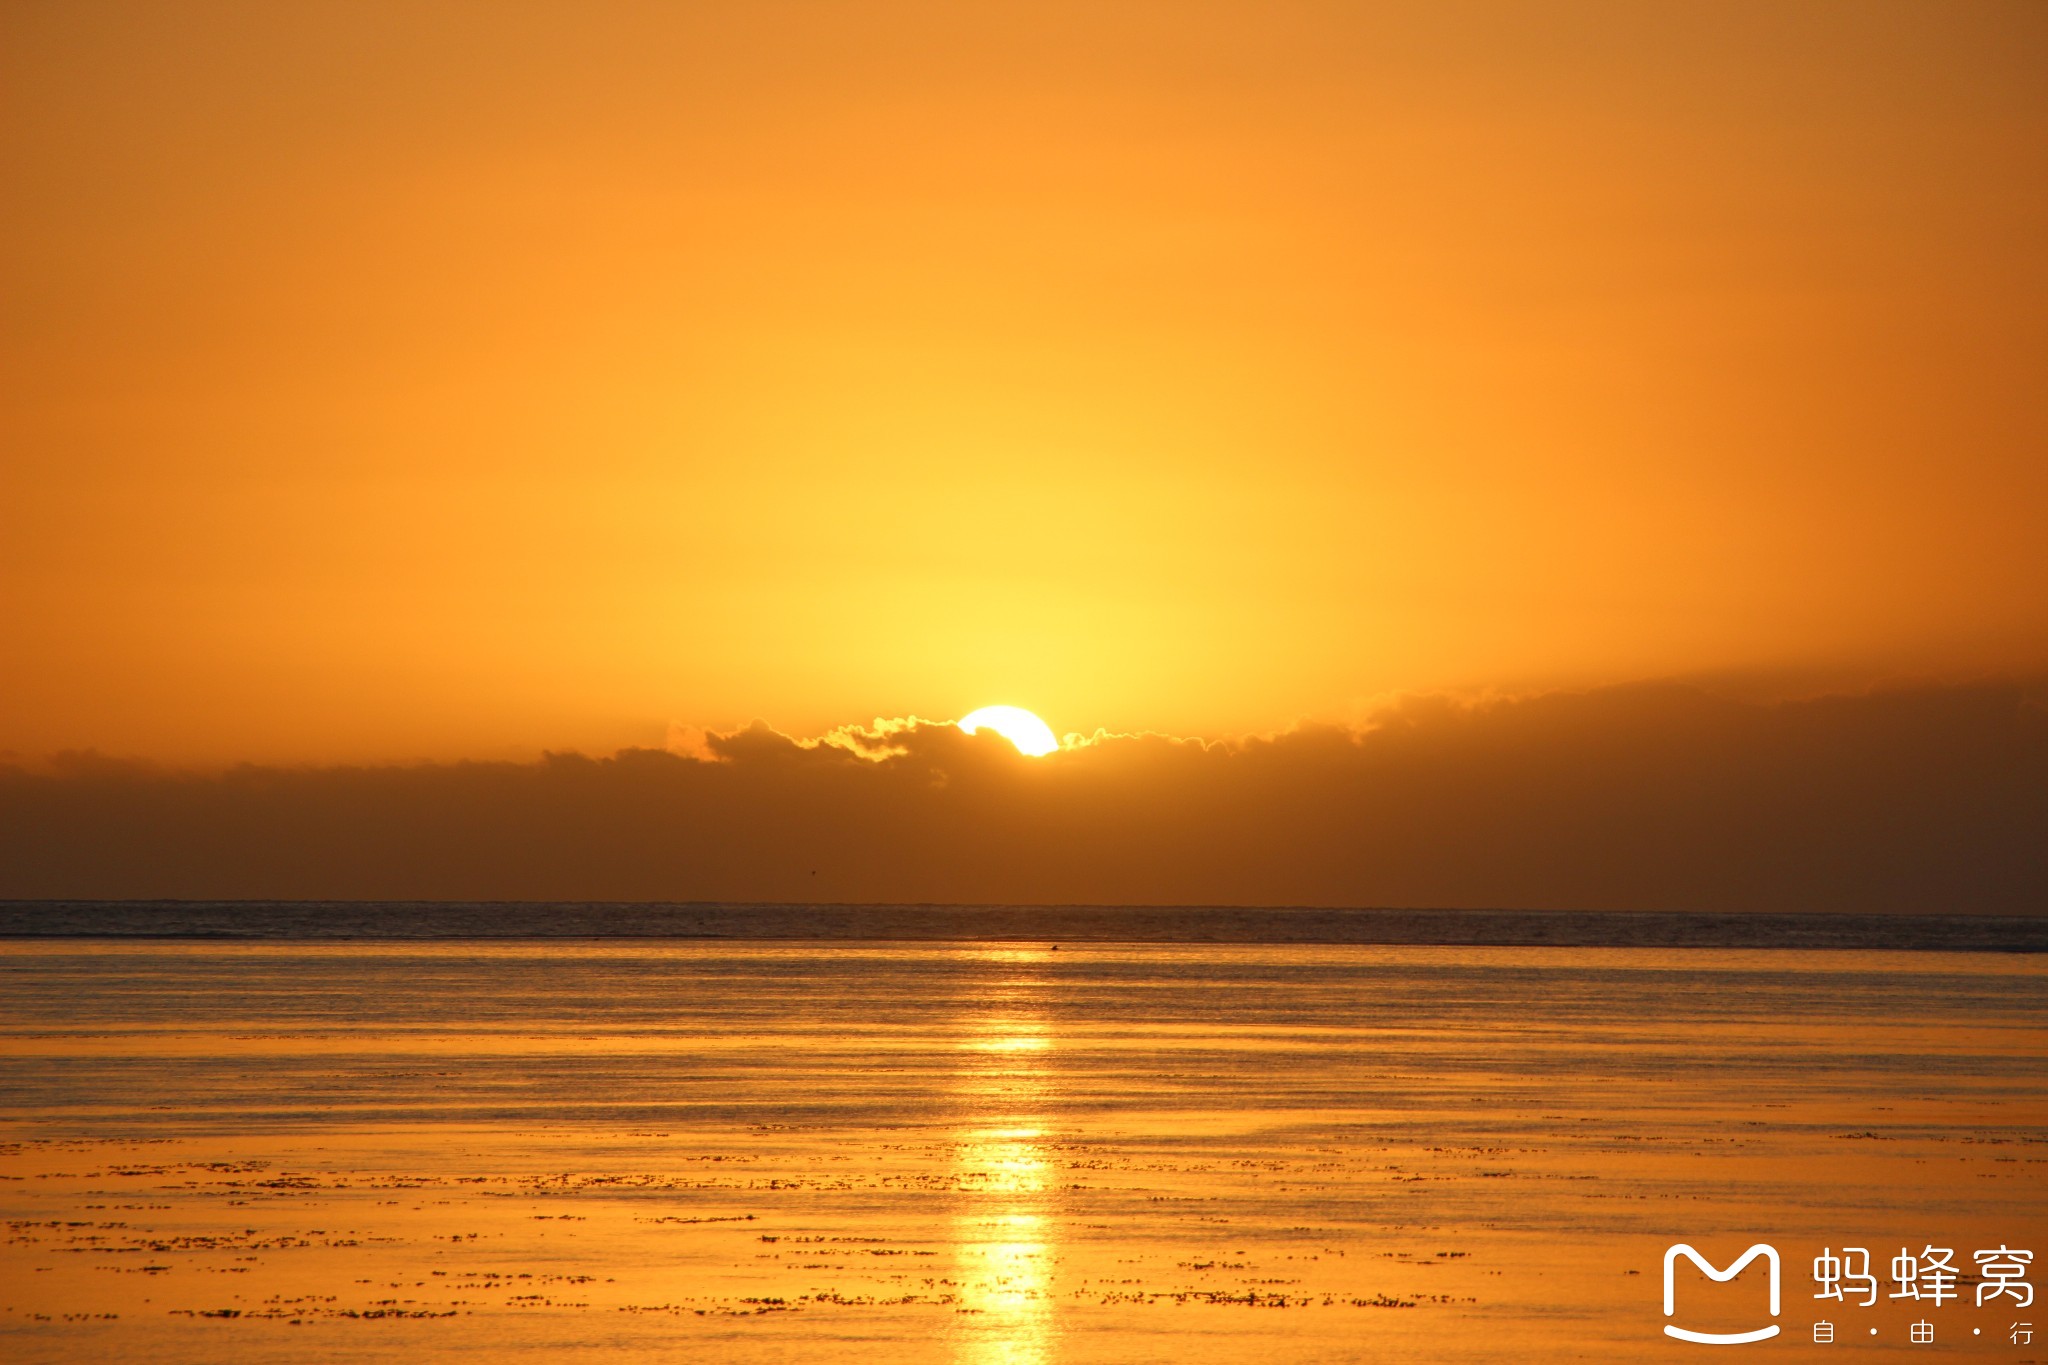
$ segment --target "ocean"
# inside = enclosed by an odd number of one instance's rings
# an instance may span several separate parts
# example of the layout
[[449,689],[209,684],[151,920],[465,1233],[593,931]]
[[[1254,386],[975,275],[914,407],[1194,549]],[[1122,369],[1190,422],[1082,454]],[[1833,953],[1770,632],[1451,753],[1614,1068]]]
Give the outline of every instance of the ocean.
[[[2038,920],[1736,922],[1684,917],[887,907],[319,906],[15,906],[6,907],[0,957],[0,1356],[19,1361],[517,1360],[1102,1362],[1683,1360],[1706,1350],[1664,1332],[1778,1332],[1755,1350],[1826,1351],[1826,1358],[2041,1360],[2010,1264],[2048,1243],[2048,979]],[[1678,1261],[1664,1313],[1666,1253],[1683,1243],[1719,1268],[1764,1243],[1781,1280],[1774,1313],[1763,1258],[1723,1284]],[[1899,1255],[1952,1252],[1948,1299],[1900,1295]],[[1765,932],[1801,946],[1679,946]]]
[[1294,943],[1681,948],[1708,947],[2048,952],[2048,916],[1604,912],[1195,906],[1011,906],[545,902],[107,901],[0,901],[0,937],[113,937],[329,939],[530,939],[591,938],[1033,942]]

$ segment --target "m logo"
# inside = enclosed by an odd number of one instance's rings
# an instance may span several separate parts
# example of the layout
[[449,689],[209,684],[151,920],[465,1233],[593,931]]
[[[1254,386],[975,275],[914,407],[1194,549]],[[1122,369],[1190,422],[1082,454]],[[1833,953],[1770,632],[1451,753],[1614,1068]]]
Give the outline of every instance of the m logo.
[[[1667,1248],[1663,1260],[1663,1305],[1666,1318],[1675,1314],[1675,1291],[1674,1270],[1676,1261],[1682,1254],[1713,1282],[1724,1283],[1733,1279],[1754,1260],[1763,1256],[1769,1263],[1769,1310],[1772,1317],[1779,1316],[1781,1301],[1780,1256],[1774,1247],[1760,1243],[1751,1246],[1725,1269],[1717,1269],[1688,1244],[1679,1243]],[[1775,1323],[1752,1331],[1733,1333],[1703,1333],[1667,1324],[1663,1328],[1665,1335],[1681,1340],[1707,1344],[1739,1344],[1764,1340],[1778,1335],[1780,1328]]]

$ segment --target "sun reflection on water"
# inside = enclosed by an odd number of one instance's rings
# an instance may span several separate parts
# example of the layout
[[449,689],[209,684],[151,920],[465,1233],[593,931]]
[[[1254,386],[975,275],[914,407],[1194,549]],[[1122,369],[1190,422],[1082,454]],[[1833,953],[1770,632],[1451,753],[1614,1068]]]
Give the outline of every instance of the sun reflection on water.
[[1057,1256],[1056,1177],[1046,1125],[1054,1078],[1050,1063],[1056,1048],[1031,969],[1043,960],[1043,953],[1003,948],[978,955],[1000,974],[961,1021],[960,1063],[955,1090],[964,1110],[954,1149],[956,1188],[960,1191],[955,1240],[959,1308],[956,1358],[965,1365],[1043,1365],[1052,1357],[1054,1330],[1053,1280]]

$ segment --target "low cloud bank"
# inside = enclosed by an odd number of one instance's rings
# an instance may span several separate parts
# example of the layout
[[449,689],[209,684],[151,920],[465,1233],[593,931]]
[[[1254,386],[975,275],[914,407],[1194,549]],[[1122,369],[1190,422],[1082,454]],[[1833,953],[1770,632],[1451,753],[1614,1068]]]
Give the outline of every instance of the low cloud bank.
[[1531,908],[2048,913],[2048,711],[2037,688],[1991,684],[1756,706],[1677,686],[1641,686],[1474,705],[1422,699],[1391,709],[1362,731],[1310,726],[1271,738],[1216,745],[1151,736],[1106,737],[1042,760],[1024,759],[997,736],[915,723],[888,732],[885,750],[798,742],[761,726],[703,737],[696,758],[652,749],[511,763],[293,769],[248,767],[202,776],[76,756],[42,769],[0,768],[0,896],[18,898],[544,899],[1352,905]]

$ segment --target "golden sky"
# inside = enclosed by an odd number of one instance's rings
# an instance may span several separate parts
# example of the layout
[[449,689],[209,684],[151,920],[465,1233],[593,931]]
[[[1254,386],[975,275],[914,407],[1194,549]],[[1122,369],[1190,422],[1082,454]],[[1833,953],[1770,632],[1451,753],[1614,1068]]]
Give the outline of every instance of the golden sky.
[[2038,3],[1482,4],[491,4],[7,4],[0,18],[0,755],[86,748],[177,762],[451,759],[662,743],[672,724],[812,733],[873,716],[953,717],[989,701],[1028,705],[1061,730],[1265,733],[1310,717],[1353,722],[1391,693],[1580,689],[1644,678],[1972,676],[2048,668],[2048,7]]

